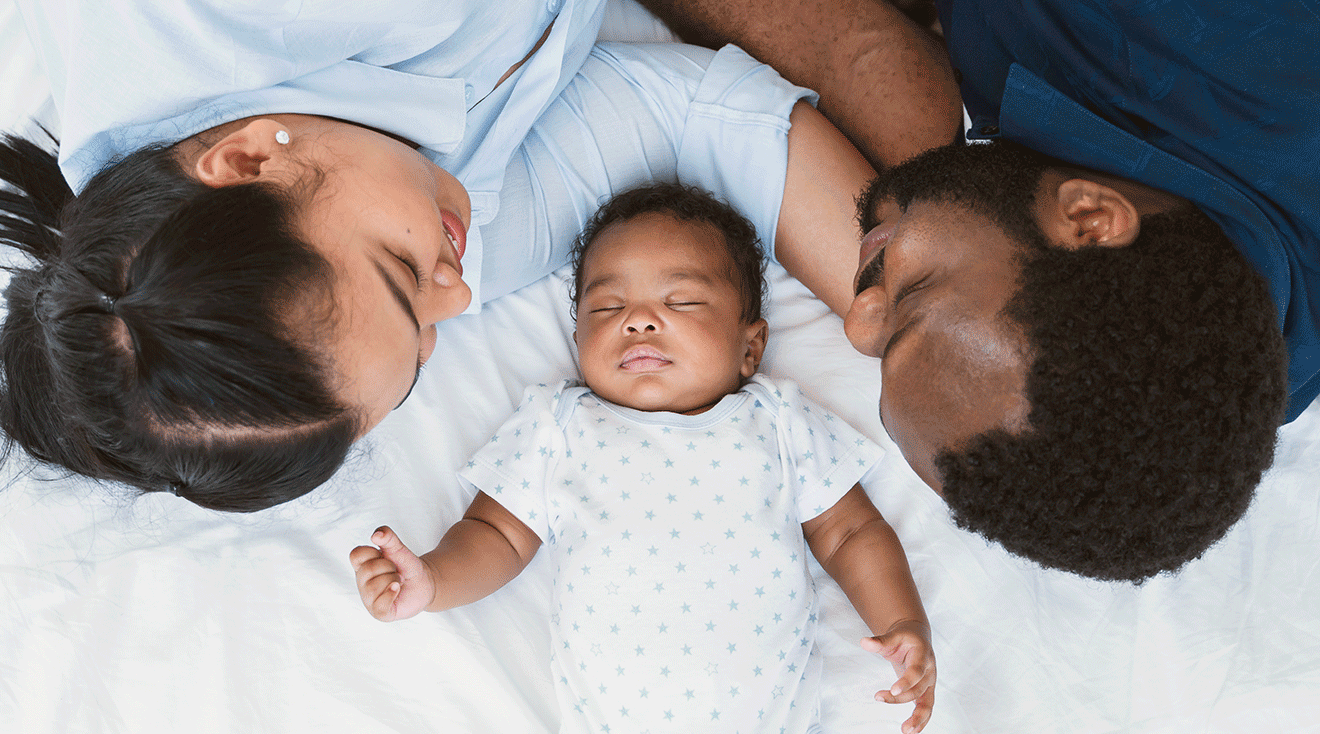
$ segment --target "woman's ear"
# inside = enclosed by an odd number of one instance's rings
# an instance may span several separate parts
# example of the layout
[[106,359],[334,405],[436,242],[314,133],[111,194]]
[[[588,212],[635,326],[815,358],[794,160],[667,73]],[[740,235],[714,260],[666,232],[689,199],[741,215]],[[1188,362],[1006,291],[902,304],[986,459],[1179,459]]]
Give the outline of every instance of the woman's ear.
[[1140,230],[1140,218],[1134,204],[1120,192],[1099,182],[1084,178],[1069,178],[1051,188],[1045,180],[1038,202],[1037,211],[1042,231],[1051,243],[1070,249],[1077,249],[1087,246],[1118,247],[1128,246],[1134,242]]
[[740,371],[741,375],[745,378],[749,378],[756,373],[763,355],[768,336],[767,322],[763,319],[759,320],[745,327],[746,331],[747,349]]
[[269,174],[277,167],[282,167],[287,161],[288,145],[278,143],[277,134],[284,130],[285,125],[269,119],[259,118],[251,121],[214,143],[198,157],[193,170],[195,177],[205,185],[215,188],[255,181],[264,174]]

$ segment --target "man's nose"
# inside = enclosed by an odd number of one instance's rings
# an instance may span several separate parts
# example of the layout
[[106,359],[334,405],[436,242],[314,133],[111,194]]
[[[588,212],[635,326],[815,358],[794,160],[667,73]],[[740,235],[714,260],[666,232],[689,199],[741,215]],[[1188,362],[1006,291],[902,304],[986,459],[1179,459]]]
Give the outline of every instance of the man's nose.
[[872,357],[880,357],[893,331],[888,306],[887,296],[883,288],[873,288],[862,291],[854,300],[844,320],[844,329],[847,337],[857,351]]

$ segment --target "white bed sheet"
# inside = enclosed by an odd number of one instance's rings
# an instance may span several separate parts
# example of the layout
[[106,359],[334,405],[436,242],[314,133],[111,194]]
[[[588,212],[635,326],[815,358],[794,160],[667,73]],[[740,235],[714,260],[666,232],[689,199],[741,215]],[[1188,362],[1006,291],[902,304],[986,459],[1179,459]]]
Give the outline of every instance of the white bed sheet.
[[[559,715],[548,674],[548,568],[539,558],[511,585],[471,607],[388,625],[372,620],[359,603],[346,553],[385,522],[416,548],[429,548],[469,502],[453,471],[503,421],[527,383],[554,380],[575,370],[563,273],[495,302],[480,315],[442,324],[436,355],[405,407],[379,427],[335,480],[299,501],[251,516],[211,513],[171,496],[142,497],[69,479],[6,474],[0,507],[0,732],[46,733],[265,732],[553,732]],[[942,504],[908,469],[877,421],[878,364],[851,351],[837,318],[778,267],[771,267],[771,338],[763,370],[798,380],[814,398],[845,417],[890,450],[864,485],[903,541],[932,622],[939,665],[937,704],[928,732],[1320,732],[1320,403],[1281,431],[1278,456],[1247,516],[1223,541],[1177,576],[1156,578],[1142,587],[1094,582],[1040,569],[953,527]],[[893,681],[889,666],[855,646],[865,630],[836,585],[813,565],[824,601],[825,729],[831,732],[896,732],[911,709],[874,703],[870,695]],[[45,102],[45,89],[10,2],[0,5],[0,125],[12,130]],[[654,38],[662,30],[630,3],[614,4],[611,36]]]

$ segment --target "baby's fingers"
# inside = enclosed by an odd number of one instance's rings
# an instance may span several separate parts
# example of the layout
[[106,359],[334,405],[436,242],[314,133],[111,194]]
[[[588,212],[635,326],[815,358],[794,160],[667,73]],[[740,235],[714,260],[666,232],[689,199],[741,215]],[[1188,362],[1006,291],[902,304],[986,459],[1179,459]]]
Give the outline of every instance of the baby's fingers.
[[915,700],[934,685],[934,667],[922,661],[908,667],[897,681],[887,690],[877,692],[876,699],[891,703],[907,703]]
[[352,567],[356,573],[365,562],[382,557],[381,551],[378,548],[370,546],[357,546],[349,554]]
[[917,699],[915,709],[912,715],[902,726],[902,734],[916,734],[923,730],[930,718],[933,709],[934,695],[934,687],[930,687]]
[[403,543],[389,526],[381,526],[374,531],[370,539],[374,543],[379,546],[386,555],[397,552],[405,547]]
[[366,606],[374,618],[386,622],[393,621],[396,617],[396,602],[401,589],[401,583],[396,580],[385,584]]
[[364,603],[373,614],[379,617],[378,610],[378,601],[384,595],[388,595],[391,606],[401,587],[402,579],[395,564],[377,554],[377,557],[355,562],[355,576],[360,595]]
[[384,573],[362,580],[359,585],[360,594],[364,604],[373,617],[382,621],[393,621],[395,617],[396,603],[402,588],[402,581],[397,573]]

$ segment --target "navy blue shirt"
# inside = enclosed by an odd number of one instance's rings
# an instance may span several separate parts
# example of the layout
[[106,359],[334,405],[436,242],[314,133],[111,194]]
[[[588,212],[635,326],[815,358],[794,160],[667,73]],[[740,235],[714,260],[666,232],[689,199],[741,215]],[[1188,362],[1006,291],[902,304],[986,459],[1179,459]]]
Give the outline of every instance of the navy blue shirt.
[[1005,137],[1069,163],[1133,180],[1190,199],[1218,224],[1269,282],[1289,354],[1289,421],[1301,413],[1320,392],[1320,130],[1320,7],[1302,2],[1171,0],[937,0],[941,21],[972,124],[967,138]]

